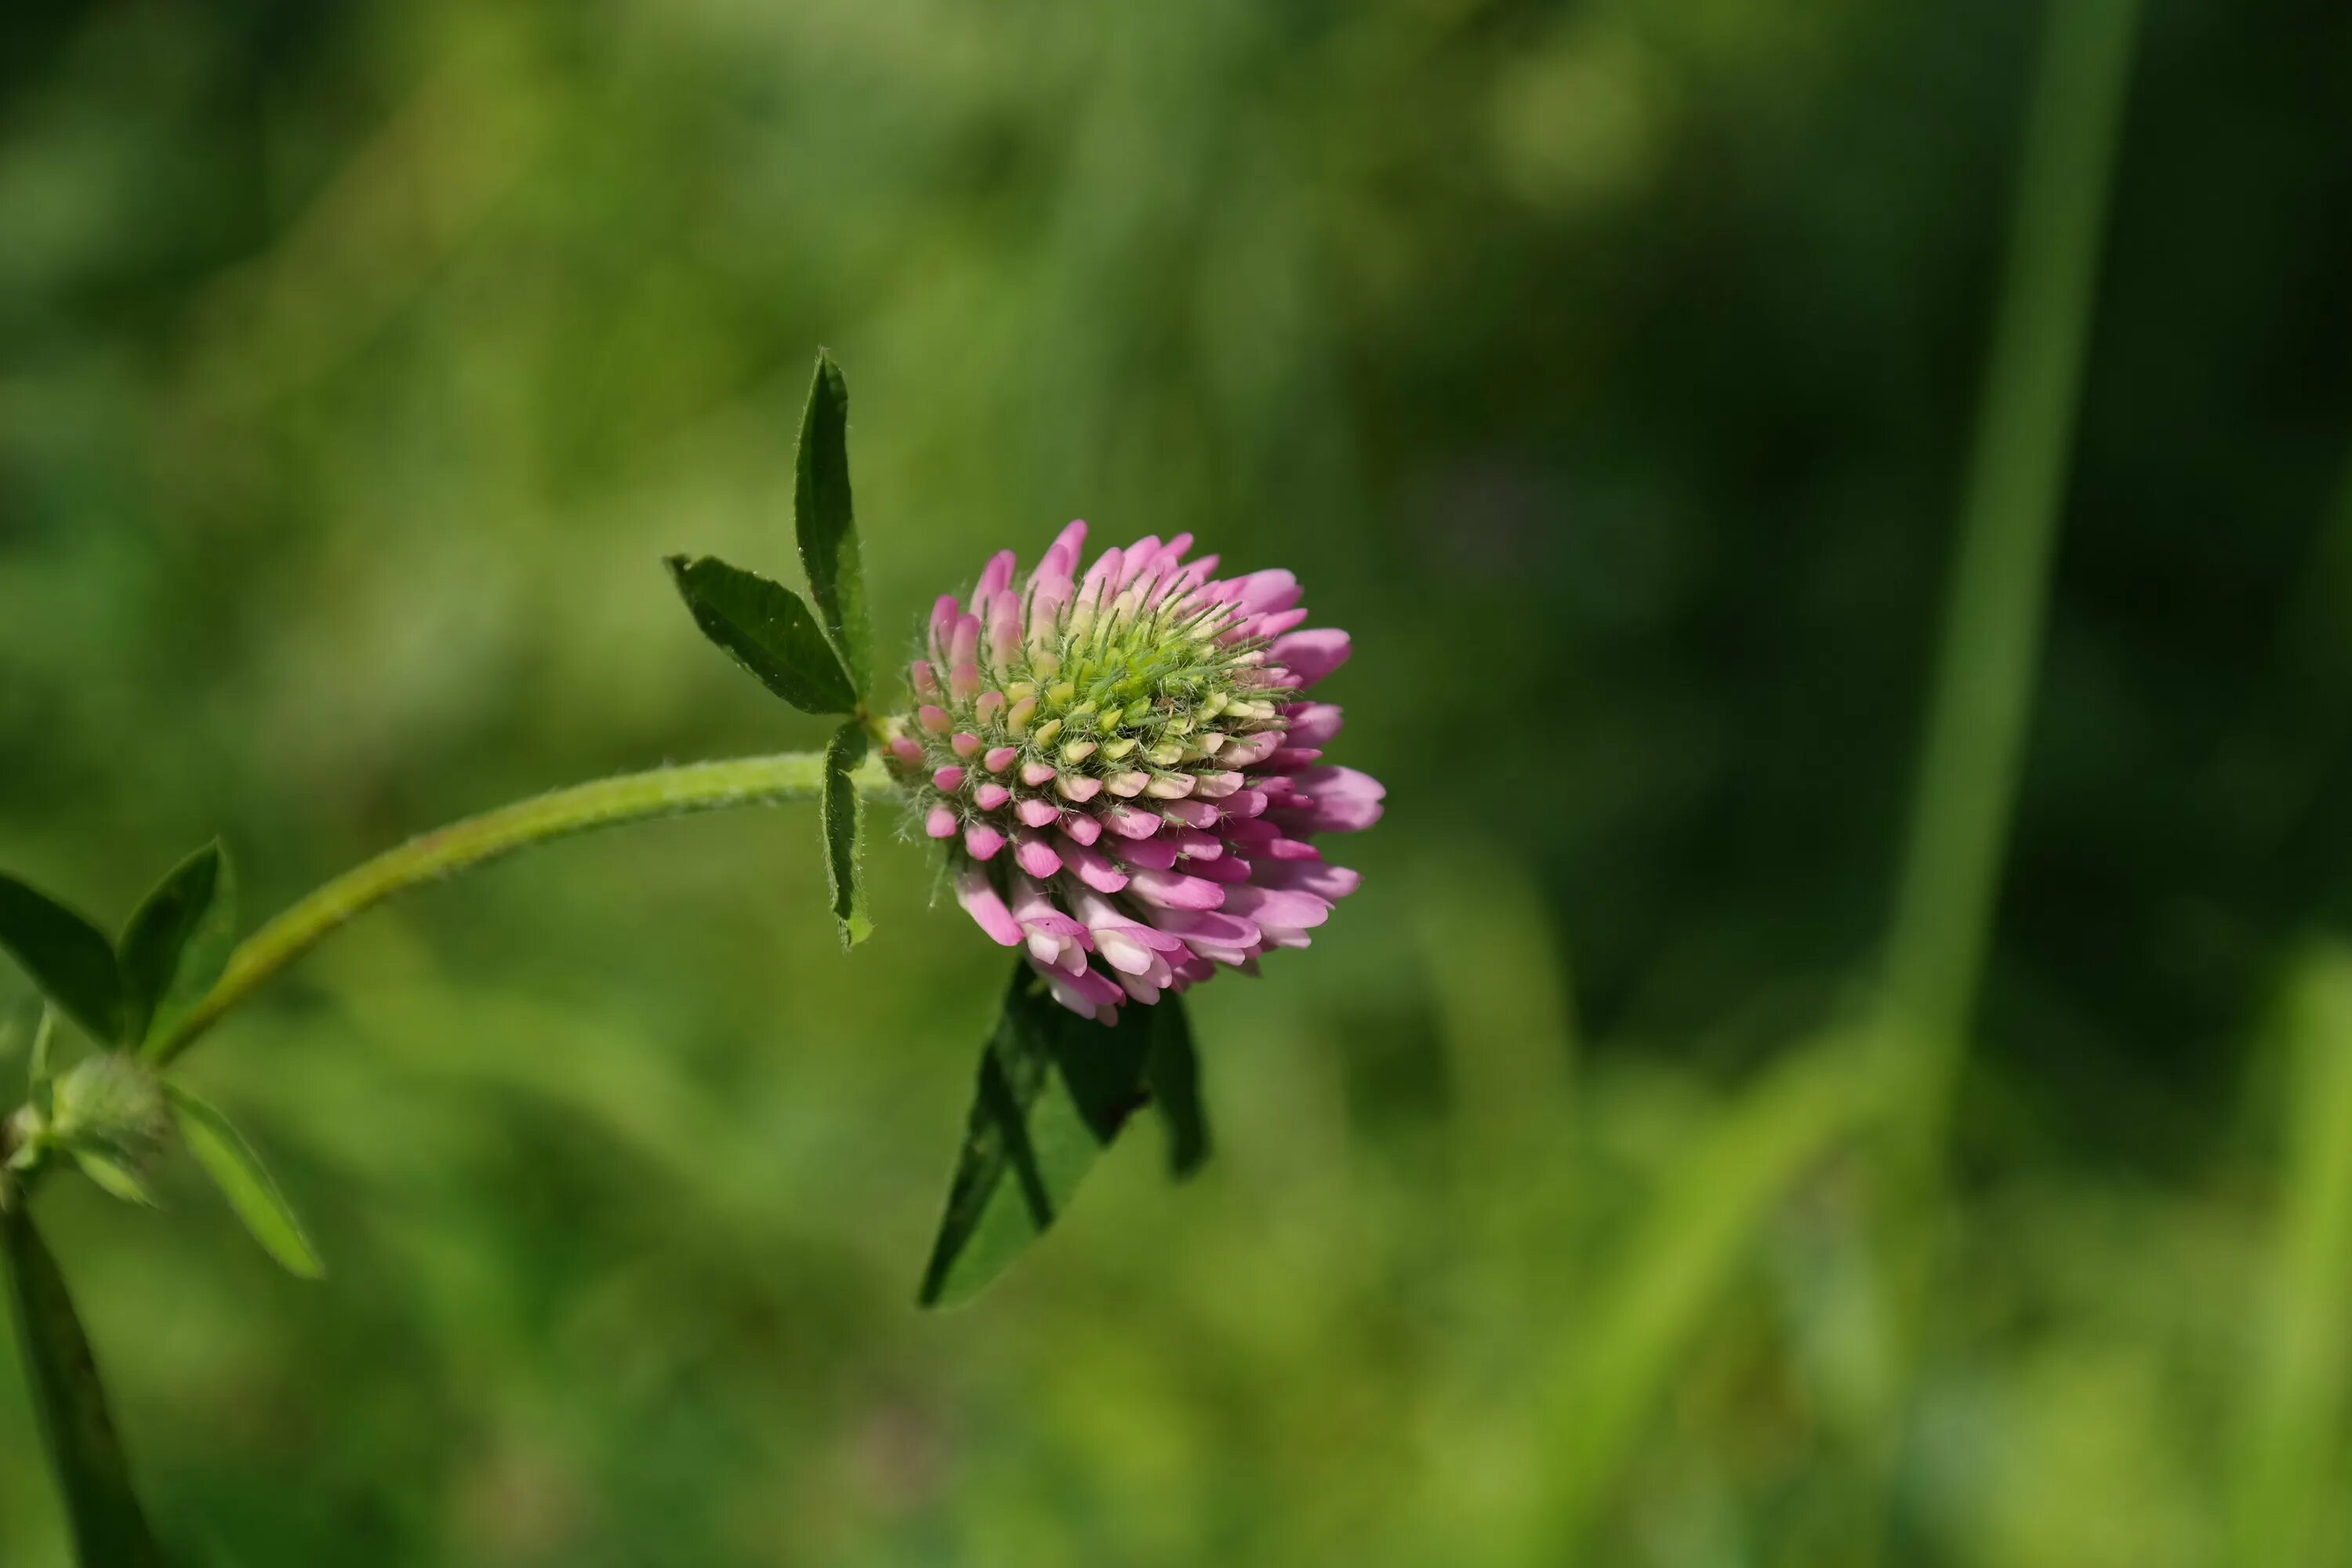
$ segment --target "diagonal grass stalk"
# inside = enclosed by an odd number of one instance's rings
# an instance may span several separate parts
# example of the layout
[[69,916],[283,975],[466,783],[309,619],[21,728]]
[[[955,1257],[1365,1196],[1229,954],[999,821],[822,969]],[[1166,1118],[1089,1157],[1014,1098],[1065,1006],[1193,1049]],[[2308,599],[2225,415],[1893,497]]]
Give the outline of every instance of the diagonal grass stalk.
[[1923,1110],[1938,1127],[1979,991],[2006,850],[2049,597],[2049,584],[2090,329],[2100,247],[2138,16],[2138,0],[2052,0],[2032,100],[1932,691],[1885,971],[1892,1037],[1917,1055]]
[[2347,1315],[2352,1309],[2352,952],[2333,945],[2311,954],[2291,981],[2282,1041],[2287,1050],[2285,1173],[2271,1274],[2252,1314],[2252,1366],[2229,1476],[2227,1562],[2245,1567],[2322,1561],[2334,1494],[2347,1369]]

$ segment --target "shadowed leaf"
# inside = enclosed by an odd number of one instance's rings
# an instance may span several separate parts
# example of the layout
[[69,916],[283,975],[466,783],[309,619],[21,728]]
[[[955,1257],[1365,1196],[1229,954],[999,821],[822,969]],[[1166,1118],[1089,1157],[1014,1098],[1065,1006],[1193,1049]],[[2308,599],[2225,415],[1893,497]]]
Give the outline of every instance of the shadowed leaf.
[[678,555],[667,561],[680,591],[702,632],[785,701],[811,714],[850,713],[856,706],[856,695],[836,653],[800,597],[780,584],[709,556],[690,561]]
[[1181,997],[1168,993],[1150,1010],[1153,1035],[1146,1066],[1146,1087],[1168,1133],[1170,1173],[1174,1180],[1184,1180],[1198,1171],[1209,1157],[1213,1146],[1200,1092],[1200,1065]]
[[125,928],[121,952],[124,1016],[123,1045],[135,1047],[159,1028],[165,1028],[208,991],[224,968],[235,938],[235,887],[231,865],[216,842],[184,858],[146,898]]
[[1055,1003],[1025,963],[1016,967],[998,1026],[982,1058],[964,1148],[918,1300],[926,1307],[969,1300],[1055,1220],[1095,1159],[1146,1100],[1145,1066],[1154,1042],[1153,1008],[1128,1005],[1109,1028],[1074,1015]]
[[853,721],[841,726],[827,746],[821,810],[831,902],[845,950],[866,939],[872,930],[862,881],[862,805],[852,773],[867,751],[868,740],[861,725]]
[[842,374],[828,353],[820,350],[799,437],[795,466],[794,515],[798,546],[811,591],[824,626],[837,646],[853,687],[862,695],[871,680],[871,647],[858,537],[855,529],[845,438],[847,395]]
[[78,1561],[87,1568],[160,1568],[165,1562],[138,1504],[90,1348],[56,1263],[36,1230],[19,1195],[0,1208],[0,1255],[5,1255],[13,1321],[40,1433],[57,1479]]
[[0,944],[13,955],[44,994],[99,1041],[110,1043],[120,1037],[123,1010],[121,980],[111,943],[94,925],[17,879],[0,873]]
[[226,1117],[207,1102],[180,1086],[167,1083],[163,1089],[186,1146],[254,1237],[277,1262],[298,1277],[312,1280],[324,1277],[325,1267],[287,1198],[257,1153]]

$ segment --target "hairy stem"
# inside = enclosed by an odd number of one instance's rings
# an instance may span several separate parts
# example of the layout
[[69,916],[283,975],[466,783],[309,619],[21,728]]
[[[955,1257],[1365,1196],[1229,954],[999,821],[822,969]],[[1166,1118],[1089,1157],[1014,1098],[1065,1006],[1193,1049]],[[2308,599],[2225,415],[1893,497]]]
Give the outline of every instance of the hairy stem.
[[[822,753],[790,753],[663,767],[564,788],[508,805],[424,834],[320,887],[257,931],[233,952],[218,983],[175,1027],[149,1045],[148,1055],[160,1065],[178,1056],[229,1011],[347,921],[396,894],[538,844],[596,828],[700,812],[815,797],[823,785]],[[878,760],[869,760],[855,775],[861,793],[878,795],[890,788]]]

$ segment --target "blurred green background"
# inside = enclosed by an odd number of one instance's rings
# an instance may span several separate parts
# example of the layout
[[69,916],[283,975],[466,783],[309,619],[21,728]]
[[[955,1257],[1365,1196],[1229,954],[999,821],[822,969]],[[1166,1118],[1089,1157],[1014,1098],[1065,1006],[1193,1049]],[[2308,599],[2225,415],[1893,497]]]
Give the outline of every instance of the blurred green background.
[[[1341,755],[1391,785],[1387,821],[1344,853],[1368,880],[1308,952],[1196,994],[1219,1155],[1190,1188],[1165,1188],[1150,1129],[1118,1147],[1054,1236],[974,1307],[928,1316],[910,1306],[1003,971],[910,844],[876,847],[876,939],[836,951],[810,809],[698,819],[567,844],[373,915],[218,1032],[190,1076],[246,1122],[311,1220],[332,1273],[315,1288],[279,1276],[184,1166],[154,1215],[58,1183],[42,1216],[86,1310],[158,1523],[198,1562],[229,1564],[2131,1564],[2352,1562],[2341,1398],[2352,1307],[2352,819],[2332,809],[2352,776],[2352,11],[2316,0],[2250,7],[2060,1],[2129,60],[2109,213],[2095,156],[2032,208],[2101,238],[2081,400],[1990,399],[2065,454],[2047,637],[1976,616],[2032,695],[1985,966],[1948,1102],[1873,996],[1897,906],[1942,897],[1905,853],[1916,759],[1937,706],[1936,653],[2001,300],[2036,297],[2030,261],[2002,282],[2048,6],[1714,0],[1221,0],[1110,7],[922,0],[14,4],[0,12],[0,862],[112,922],[179,853],[224,833],[255,918],[406,833],[538,788],[661,761],[822,743],[698,637],[657,564],[684,549],[788,575],[791,437],[815,345],[842,358],[877,619],[908,642],[929,597],[1082,514],[1115,539],[1192,530],[1236,565],[1295,568],[1322,621],[1355,630]],[[61,1563],[60,1529],[13,1368],[0,1373],[0,1563]],[[2002,811],[2011,770],[1964,744],[1953,798]],[[2053,68],[2053,137],[2099,88]],[[2066,307],[2018,329],[2065,361]]]

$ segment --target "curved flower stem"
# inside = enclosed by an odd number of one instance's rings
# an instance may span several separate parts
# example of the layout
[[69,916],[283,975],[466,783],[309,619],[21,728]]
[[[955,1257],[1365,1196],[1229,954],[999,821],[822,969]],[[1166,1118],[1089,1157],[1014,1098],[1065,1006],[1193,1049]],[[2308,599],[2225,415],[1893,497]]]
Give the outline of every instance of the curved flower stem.
[[[425,833],[321,886],[271,921],[235,950],[215,986],[175,1026],[149,1044],[147,1054],[158,1066],[175,1058],[215,1022],[352,918],[403,891],[535,845],[595,828],[719,809],[816,797],[822,787],[824,757],[820,753],[789,753],[662,767],[557,790]],[[878,760],[869,759],[854,775],[862,795],[887,794],[891,787]]]

